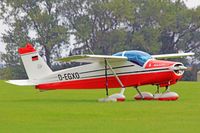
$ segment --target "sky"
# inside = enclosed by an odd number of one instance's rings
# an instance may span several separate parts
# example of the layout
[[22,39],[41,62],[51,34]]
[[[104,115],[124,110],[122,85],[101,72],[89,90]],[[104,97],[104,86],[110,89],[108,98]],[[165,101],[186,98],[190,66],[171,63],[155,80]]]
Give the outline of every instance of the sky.
[[5,30],[7,27],[7,25],[6,27],[0,19],[0,52],[4,52],[5,50],[5,45],[3,45],[3,43],[1,39],[2,35],[1,35]]
[[194,8],[198,6],[199,4],[200,6],[200,0],[184,0],[184,1],[186,4],[188,8]]
[[[196,8],[199,4],[200,6],[200,0],[183,0],[186,4],[188,8]],[[4,23],[3,25],[3,23],[0,19],[0,39],[1,37],[1,33],[3,33],[7,27]],[[0,41],[0,52],[5,52],[5,46],[2,41],[1,39]]]

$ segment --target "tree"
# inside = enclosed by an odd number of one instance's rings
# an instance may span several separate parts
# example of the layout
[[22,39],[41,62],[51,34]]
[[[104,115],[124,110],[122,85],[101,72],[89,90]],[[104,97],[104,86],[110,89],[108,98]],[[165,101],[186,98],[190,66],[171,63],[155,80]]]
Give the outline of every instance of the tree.
[[122,1],[120,0],[112,0],[114,1],[102,0],[98,1],[92,0],[93,1],[85,0],[75,0],[73,1],[65,1],[65,3],[62,10],[63,17],[65,18],[67,24],[68,22],[69,24],[72,32],[75,36],[76,38],[77,44],[81,44],[81,47],[77,47],[80,49],[74,49],[77,50],[83,49],[87,50],[89,48],[97,54],[111,54],[122,49],[125,49],[125,43],[124,45],[126,35],[126,31],[120,26],[121,22],[122,21],[126,21],[126,18],[134,18],[129,14],[133,11],[132,4],[127,0]]
[[[65,45],[68,46],[69,37],[68,30],[67,26],[63,24],[60,18],[58,10],[62,1],[52,0],[34,0],[36,1],[28,0],[20,0],[22,1],[15,0],[9,1],[11,0],[2,0],[1,4],[2,16],[5,22],[9,25],[10,29],[3,35],[4,42],[8,44],[6,47],[8,57],[13,55],[7,50],[9,49],[16,53],[16,49],[21,46],[24,46],[27,41],[32,42],[38,47],[39,46],[43,48],[43,53],[42,53],[46,60],[48,65],[51,67],[52,63],[52,58],[55,56],[59,56],[60,48]],[[6,62],[9,63],[7,59]]]
[[[1,10],[1,16],[4,20],[4,21],[9,27],[9,28],[3,36],[3,40],[6,44],[6,54],[3,55],[3,59],[6,63],[6,66],[17,73],[21,73],[22,70],[24,74],[24,70],[19,67],[12,67],[15,66],[22,66],[17,51],[18,48],[24,46],[28,41],[34,44],[36,48],[42,48],[40,53],[50,67],[52,66],[53,59],[61,56],[60,53],[61,49],[69,45],[69,38],[68,27],[64,24],[60,18],[58,10],[62,1],[52,0],[34,0],[36,1],[28,0],[11,0],[13,1],[7,0],[2,0],[0,4]],[[22,74],[22,78],[27,76]],[[16,71],[17,68],[20,71]]]

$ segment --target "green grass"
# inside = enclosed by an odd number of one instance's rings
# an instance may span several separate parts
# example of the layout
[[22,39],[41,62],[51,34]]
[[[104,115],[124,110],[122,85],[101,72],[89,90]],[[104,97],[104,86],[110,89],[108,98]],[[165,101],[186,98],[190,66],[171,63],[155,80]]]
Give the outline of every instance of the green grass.
[[[183,133],[194,132],[200,132],[200,83],[194,82],[180,82],[176,85],[172,86],[172,91],[177,91],[181,98],[177,101],[137,101],[131,100],[136,93],[132,88],[128,88],[125,93],[127,100],[122,103],[100,103],[96,100],[105,96],[105,90],[70,90],[54,91],[40,92],[32,87],[22,87],[10,85],[0,81],[0,133],[20,133],[24,132],[33,133],[60,133],[66,132],[69,133],[110,133],[114,132],[121,133],[132,133],[130,132],[139,133],[159,133],[166,132],[175,133],[179,132]],[[155,86],[146,86],[141,88],[141,90],[151,92],[155,91]],[[119,89],[114,89],[109,92],[112,93],[119,92]]]

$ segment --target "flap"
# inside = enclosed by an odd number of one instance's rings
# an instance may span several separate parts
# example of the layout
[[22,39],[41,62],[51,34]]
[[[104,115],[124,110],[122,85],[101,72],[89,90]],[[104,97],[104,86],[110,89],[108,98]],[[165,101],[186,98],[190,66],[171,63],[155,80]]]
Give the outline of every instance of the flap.
[[105,59],[109,61],[109,62],[122,61],[126,61],[128,60],[127,57],[121,56],[101,55],[74,55],[76,56],[71,56],[64,58],[59,59],[56,61],[67,62],[89,62],[87,63],[100,62],[105,61]]

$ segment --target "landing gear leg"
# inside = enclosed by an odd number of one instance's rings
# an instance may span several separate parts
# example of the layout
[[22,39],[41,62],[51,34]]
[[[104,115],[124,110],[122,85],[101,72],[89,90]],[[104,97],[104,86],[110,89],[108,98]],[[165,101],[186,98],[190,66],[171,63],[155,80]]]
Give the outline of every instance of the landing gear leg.
[[165,92],[170,92],[170,86],[166,86],[166,88]]
[[160,89],[159,85],[157,85],[157,89],[156,93],[160,93]]
[[160,87],[161,86],[157,85],[157,89],[154,95],[153,94],[154,100],[158,100],[162,94],[161,92],[160,94]]
[[144,97],[137,86],[135,88],[139,95],[140,95],[142,101],[143,99],[144,101]]

